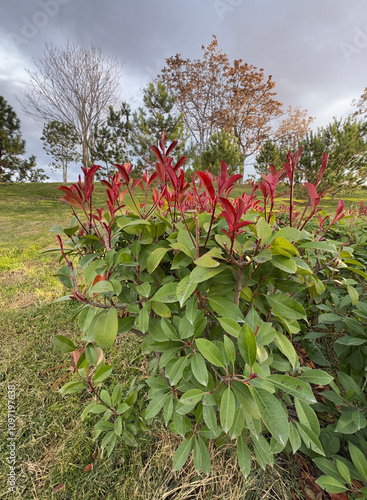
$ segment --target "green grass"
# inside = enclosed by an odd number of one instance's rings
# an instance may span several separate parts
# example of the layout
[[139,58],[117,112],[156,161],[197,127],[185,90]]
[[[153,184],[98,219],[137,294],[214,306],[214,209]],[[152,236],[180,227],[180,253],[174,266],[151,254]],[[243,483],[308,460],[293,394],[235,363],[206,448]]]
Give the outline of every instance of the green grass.
[[[41,254],[43,250],[56,247],[55,235],[48,230],[54,225],[68,223],[71,211],[67,205],[59,202],[60,193],[55,189],[57,184],[0,185],[0,311],[1,359],[0,374],[1,414],[0,460],[5,464],[7,458],[6,423],[6,397],[8,384],[16,386],[17,492],[11,497],[24,500],[78,499],[170,499],[292,499],[292,491],[298,492],[296,479],[299,472],[295,465],[280,458],[275,470],[254,469],[245,485],[239,472],[231,448],[224,450],[212,450],[213,470],[209,477],[198,477],[190,461],[180,473],[171,472],[172,456],[179,441],[158,423],[152,433],[138,435],[138,448],[129,449],[120,442],[110,459],[104,457],[97,443],[92,440],[93,417],[81,423],[80,415],[90,396],[71,395],[64,398],[53,387],[62,377],[72,377],[67,365],[71,360],[71,355],[64,355],[53,349],[52,336],[61,333],[77,339],[76,326],[69,321],[76,309],[73,303],[51,304],[54,299],[63,294],[62,287],[53,275],[59,265],[56,253]],[[116,368],[115,376],[126,388],[134,376],[144,377],[146,373],[146,360],[140,353],[139,342],[127,334],[107,356]],[[361,190],[358,195],[345,193],[344,197],[347,207],[367,198],[367,190]],[[0,469],[0,498],[7,498],[7,466]],[[323,207],[333,212],[338,200],[326,200]],[[98,200],[104,199],[102,186],[97,188],[96,195]],[[92,463],[94,468],[86,473],[83,468]],[[58,485],[63,485],[58,493],[52,493]],[[234,195],[239,194],[243,188],[237,187]]]

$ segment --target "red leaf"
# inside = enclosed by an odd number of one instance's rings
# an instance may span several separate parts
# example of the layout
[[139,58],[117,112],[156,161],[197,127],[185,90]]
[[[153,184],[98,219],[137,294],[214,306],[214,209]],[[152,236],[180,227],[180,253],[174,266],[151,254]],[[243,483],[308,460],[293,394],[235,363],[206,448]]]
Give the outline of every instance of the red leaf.
[[214,201],[215,197],[215,193],[213,185],[208,176],[208,175],[203,172],[197,172],[197,174],[200,178],[204,185],[211,199]]
[[156,170],[158,176],[162,183],[163,182],[165,181],[165,173],[163,165],[163,161],[158,161],[155,166]]
[[167,150],[166,155],[168,156],[176,146],[178,143],[178,141],[176,140],[174,141],[173,141]]
[[152,151],[155,155],[159,161],[163,163],[163,158],[160,152],[156,146],[154,145],[150,145],[150,147]]
[[68,197],[64,196],[59,199],[61,201],[63,201],[69,204],[70,206],[78,208],[82,208],[82,205],[74,200]]
[[159,141],[159,146],[161,150],[163,153],[164,155],[165,151],[165,141],[164,132],[162,132],[161,137],[161,139]]
[[186,156],[182,156],[178,161],[173,168],[175,171],[181,167],[187,160],[187,157]]
[[84,472],[88,472],[92,470],[93,470],[93,463],[90,464],[89,464],[84,468]]
[[127,186],[129,183],[129,179],[130,181],[129,175],[126,169],[125,165],[123,165],[115,164],[115,165],[119,171],[123,178]]
[[324,152],[323,151],[322,159],[322,163],[318,178],[317,182],[315,184],[316,188],[317,187],[321,180],[327,166],[328,160],[329,155]]
[[316,188],[314,184],[307,182],[305,182],[304,185],[307,190],[311,201],[312,207],[314,209],[315,209],[318,203],[316,203],[318,197],[317,194]]

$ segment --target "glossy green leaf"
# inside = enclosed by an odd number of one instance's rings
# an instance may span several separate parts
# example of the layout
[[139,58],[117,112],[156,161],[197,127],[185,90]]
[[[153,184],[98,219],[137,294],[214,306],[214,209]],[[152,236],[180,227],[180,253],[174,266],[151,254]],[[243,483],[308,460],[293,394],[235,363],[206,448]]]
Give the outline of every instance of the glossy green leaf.
[[272,228],[268,222],[263,217],[259,217],[255,227],[256,227],[256,233],[259,239],[260,239],[263,246],[269,243],[272,235]]
[[288,439],[289,431],[288,416],[284,410],[279,400],[267,391],[262,389],[253,387],[251,390],[253,394],[261,415],[263,422],[269,431],[278,442],[284,446],[286,445]]
[[297,320],[306,318],[306,313],[302,305],[294,299],[285,295],[279,294],[271,295],[265,297],[270,307],[278,314],[286,319],[291,320]]
[[149,256],[146,262],[146,266],[148,274],[152,274],[159,264],[169,249],[170,248],[156,248]]
[[202,399],[204,392],[199,389],[190,389],[190,390],[186,392],[182,395],[180,399],[180,403],[186,405],[192,405],[196,404]]
[[235,397],[231,389],[228,387],[223,393],[222,395],[220,409],[220,421],[224,432],[227,433],[232,426],[236,410],[236,404]]
[[152,301],[167,303],[171,303],[176,302],[178,301],[177,294],[177,282],[173,282],[164,285],[160,288],[158,290],[152,298]]
[[191,358],[191,366],[192,372],[197,381],[201,384],[205,386],[207,386],[209,377],[207,367],[205,361],[203,357],[200,353],[196,352],[195,352]]
[[241,327],[237,322],[235,319],[227,317],[221,317],[217,319],[219,320],[219,322],[222,327],[224,331],[233,337],[238,338],[239,333],[241,329]]
[[180,470],[186,462],[192,448],[192,438],[188,439],[185,439],[178,447],[173,458],[173,470],[176,471]]
[[314,368],[310,369],[304,369],[303,373],[300,375],[300,379],[301,379],[307,382],[319,385],[323,385],[323,386],[327,385],[333,380],[333,376],[324,371],[320,369],[317,369]]
[[62,335],[57,335],[53,337],[53,344],[56,349],[64,353],[72,352],[77,349],[76,348],[76,347],[72,341],[68,338]]
[[348,488],[339,481],[331,476],[323,475],[318,478],[315,482],[323,489],[330,493],[340,493],[345,492]]
[[94,384],[96,385],[100,383],[109,377],[113,370],[113,367],[106,365],[98,365],[95,372],[94,377]]
[[[234,364],[236,360],[236,349],[234,344],[230,338],[227,336],[225,334],[223,338],[224,342],[224,346],[226,354],[229,360],[232,364]],[[255,352],[255,356],[256,358],[256,354]]]
[[210,268],[198,266],[191,272],[190,277],[190,282],[196,284],[201,283],[210,279],[214,277],[220,273],[226,268],[222,267]]
[[349,448],[349,452],[353,463],[357,470],[366,481],[367,481],[367,459],[363,452],[356,446],[353,443],[349,442],[348,444]]
[[117,310],[114,308],[110,308],[107,313],[105,312],[100,313],[96,318],[93,331],[95,342],[96,340],[97,345],[103,348],[111,348],[115,341],[117,335],[118,327],[118,321]]
[[184,305],[184,304],[190,297],[193,293],[196,288],[196,284],[190,282],[190,276],[187,276],[184,278],[178,283],[177,288],[177,297],[181,307]]
[[276,344],[279,349],[287,358],[290,362],[293,368],[294,370],[298,364],[299,363],[297,354],[293,346],[293,345],[288,338],[284,335],[280,333],[276,332],[275,341]]
[[161,392],[156,395],[156,397],[150,401],[145,411],[145,418],[148,419],[154,418],[160,411],[163,407],[165,403],[170,396],[170,394]]
[[204,357],[206,359],[215,366],[220,367],[224,367],[224,362],[222,354],[218,347],[210,341],[206,339],[199,338],[195,340],[197,346],[200,352]]
[[242,434],[237,440],[237,453],[238,463],[241,471],[245,478],[247,478],[251,471],[251,465],[252,459],[246,442]]
[[255,336],[252,330],[248,324],[245,324],[241,329],[239,333],[238,340],[238,346],[241,354],[245,362],[251,366],[256,362],[256,349],[257,349]]
[[244,322],[244,318],[238,306],[232,301],[224,297],[220,296],[213,296],[209,297],[208,301],[212,309],[220,316],[225,317],[229,317],[233,319],[238,322]]
[[306,446],[313,451],[323,456],[325,456],[322,446],[318,438],[314,432],[308,427],[299,422],[296,423],[300,435]]
[[296,397],[294,399],[295,407],[299,421],[303,424],[308,427],[319,437],[320,431],[320,426],[318,418],[316,414],[309,404],[303,400]]
[[267,377],[266,380],[270,382],[275,386],[293,396],[303,400],[309,403],[313,404],[317,402],[313,393],[309,385],[300,379],[296,377],[292,377],[287,375],[275,374]]

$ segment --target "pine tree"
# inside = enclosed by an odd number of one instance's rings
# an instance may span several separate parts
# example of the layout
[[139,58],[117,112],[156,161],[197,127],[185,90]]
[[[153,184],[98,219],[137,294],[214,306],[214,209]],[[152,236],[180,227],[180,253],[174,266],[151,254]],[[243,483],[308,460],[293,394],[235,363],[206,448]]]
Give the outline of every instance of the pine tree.
[[43,169],[37,169],[34,155],[27,160],[23,158],[26,143],[22,138],[20,130],[20,121],[12,107],[7,102],[4,97],[0,96],[0,182],[7,182],[11,181],[24,182],[24,181],[39,182],[48,178],[44,173]]
[[68,124],[62,123],[57,121],[53,121],[46,124],[43,129],[43,134],[41,138],[43,142],[43,147],[48,155],[53,156],[54,160],[50,165],[55,171],[61,169],[63,174],[63,184],[67,183],[68,164],[82,158],[81,155],[78,151],[79,142],[77,134],[74,128]]

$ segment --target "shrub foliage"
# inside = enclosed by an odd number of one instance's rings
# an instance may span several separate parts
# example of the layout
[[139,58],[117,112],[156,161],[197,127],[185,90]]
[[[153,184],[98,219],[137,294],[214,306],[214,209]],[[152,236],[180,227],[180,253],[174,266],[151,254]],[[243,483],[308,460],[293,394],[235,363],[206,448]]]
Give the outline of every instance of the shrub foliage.
[[[252,192],[232,200],[230,194],[240,175],[228,176],[227,165],[222,161],[220,175],[214,180],[209,173],[197,172],[190,183],[186,182],[183,169],[185,156],[174,164],[171,155],[177,141],[166,148],[163,133],[158,147],[150,146],[157,159],[154,173],[145,172],[141,179],[130,179],[131,164],[116,165],[117,173],[102,182],[106,188],[107,200],[105,209],[93,205],[94,177],[99,167],[83,168],[84,178],[70,187],[62,186],[63,200],[72,207],[73,218],[69,227],[53,226],[60,245],[62,266],[57,273],[61,282],[68,288],[67,295],[57,300],[72,300],[81,303],[76,319],[82,332],[78,346],[60,334],[53,339],[60,351],[73,353],[75,378],[61,389],[62,395],[89,390],[92,397],[81,418],[98,418],[95,427],[103,448],[111,454],[118,439],[123,439],[127,446],[135,446],[138,432],[146,429],[158,415],[173,433],[183,437],[173,459],[173,470],[180,470],[192,451],[196,472],[209,474],[211,466],[207,443],[214,441],[217,447],[230,441],[237,443],[238,464],[245,477],[251,470],[251,450],[261,467],[272,466],[275,454],[300,452],[310,456],[323,473],[316,482],[331,493],[367,488],[366,402],[365,387],[367,359],[367,308],[363,251],[367,236],[349,225],[340,199],[335,217],[321,215],[319,205],[322,194],[317,192],[328,159],[324,154],[317,183],[304,183],[310,199],[303,213],[294,211],[293,192],[295,174],[301,153],[289,153],[282,171],[272,167],[259,184],[252,186]],[[141,338],[141,348],[149,360],[149,376],[126,391],[121,383],[113,384],[111,374],[114,368],[105,361],[117,337],[124,339],[125,332],[133,332]],[[275,189],[284,178],[290,185],[289,209],[278,215],[275,209]]]

